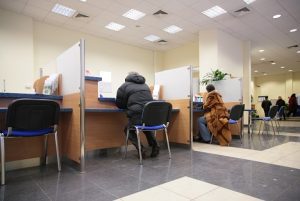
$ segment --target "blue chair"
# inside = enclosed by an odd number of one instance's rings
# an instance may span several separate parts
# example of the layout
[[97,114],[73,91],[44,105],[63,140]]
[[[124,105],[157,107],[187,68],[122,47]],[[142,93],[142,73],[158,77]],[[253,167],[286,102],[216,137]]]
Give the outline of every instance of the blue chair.
[[0,134],[1,156],[1,185],[5,185],[5,139],[9,138],[30,137],[45,136],[44,164],[46,162],[47,154],[48,134],[54,134],[55,138],[56,151],[57,157],[58,171],[62,170],[61,169],[57,132],[57,127],[59,120],[60,107],[58,103],[54,101],[49,100],[31,99],[19,99],[12,102],[8,107],[6,118],[6,130],[3,130]]
[[143,109],[141,120],[141,124],[139,125],[134,125],[133,127],[129,127],[127,128],[127,132],[125,144],[125,153],[124,158],[126,158],[127,152],[129,134],[129,130],[133,130],[137,131],[135,132],[137,136],[138,142],[138,146],[140,165],[142,165],[142,155],[141,150],[140,133],[143,131],[154,131],[156,136],[156,131],[163,130],[165,134],[169,154],[169,158],[171,158],[170,146],[169,143],[167,130],[172,110],[172,106],[169,102],[159,101],[152,101],[147,103],[146,103]]
[[[231,108],[229,118],[228,124],[235,125],[237,125],[238,124],[240,119],[242,119],[244,111],[245,105],[243,104],[237,104],[239,105],[235,105]],[[242,136],[243,128],[242,128],[240,133],[239,134],[240,140],[242,144]],[[210,143],[212,143],[213,137],[213,135],[211,135],[211,138]]]
[[240,131],[239,136],[242,144],[243,128],[243,124],[242,120],[245,106],[245,104],[238,104],[240,105],[235,105],[231,108],[230,113],[230,118],[228,123],[232,125],[237,125],[240,121],[241,119],[241,133]]
[[[279,131],[277,125],[276,115],[278,110],[278,106],[276,105],[275,105],[270,108],[270,109],[267,117],[258,118],[254,118],[251,120],[257,120],[261,121],[259,128],[259,130],[258,134],[260,134],[261,130],[262,123],[264,123],[264,127],[265,127],[267,126],[265,125],[270,123],[272,127],[274,134],[274,135],[276,134],[275,129],[273,123],[274,122],[278,133],[279,135]],[[268,129],[267,132],[268,134]]]

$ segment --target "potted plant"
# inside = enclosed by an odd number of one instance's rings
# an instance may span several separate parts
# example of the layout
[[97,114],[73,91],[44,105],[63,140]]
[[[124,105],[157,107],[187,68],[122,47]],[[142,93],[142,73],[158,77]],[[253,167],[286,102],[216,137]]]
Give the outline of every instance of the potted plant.
[[211,70],[211,72],[209,72],[203,76],[202,81],[201,79],[201,84],[203,85],[207,85],[207,84],[212,82],[213,81],[223,80],[227,74],[228,75],[230,74],[226,73],[225,73],[218,69],[214,70]]

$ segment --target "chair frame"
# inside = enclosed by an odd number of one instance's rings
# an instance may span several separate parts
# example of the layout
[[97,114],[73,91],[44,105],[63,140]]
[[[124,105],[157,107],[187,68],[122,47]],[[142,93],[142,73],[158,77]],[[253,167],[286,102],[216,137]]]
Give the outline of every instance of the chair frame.
[[[276,105],[275,105],[271,107],[269,113],[269,117],[258,118],[254,118],[254,120],[258,120],[262,121],[260,123],[259,130],[258,134],[261,134],[261,127],[263,122],[264,124],[264,128],[266,124],[266,122],[270,122],[275,136],[276,133],[275,130],[273,123],[273,120],[278,134],[279,134],[279,131],[277,123],[276,124],[277,120],[276,119],[275,120],[276,116],[278,110],[278,106]],[[267,133],[268,135],[268,131],[267,129]]]
[[[19,99],[14,101],[9,105],[7,113],[7,119],[6,123],[7,127],[7,133],[5,136],[3,131],[0,133],[1,161],[1,185],[5,185],[5,168],[6,170],[5,163],[5,138],[12,138],[29,137],[44,136],[44,150],[42,164],[46,164],[47,159],[48,143],[48,135],[50,134],[54,134],[55,140],[55,144],[57,159],[58,171],[61,171],[61,165],[59,149],[58,140],[58,132],[57,134],[58,122],[59,111],[60,109],[59,104],[54,101],[41,99]],[[55,113],[53,116],[53,132],[51,132],[44,134],[29,136],[14,136],[13,131],[14,133],[14,122],[13,124],[14,119],[11,114],[15,112],[16,109],[15,109],[14,105],[22,103],[23,102],[24,103],[28,102],[32,102],[30,104],[38,103],[39,102],[45,104],[49,103],[53,105],[55,105]],[[34,132],[34,130],[26,130],[26,132]]]
[[[128,157],[127,156],[127,152],[129,135],[129,131],[131,130],[135,130],[136,132],[135,131],[137,138],[138,144],[139,160],[141,166],[143,163],[141,149],[141,144],[140,133],[144,131],[154,131],[155,133],[155,138],[156,136],[156,132],[160,130],[163,130],[165,135],[168,149],[169,157],[170,160],[171,158],[171,154],[169,142],[167,129],[169,125],[170,115],[171,117],[172,106],[170,103],[162,101],[151,101],[147,103],[146,103],[143,109],[142,118],[141,117],[142,123],[142,125],[135,125],[131,127],[128,126],[126,132],[125,147],[125,151],[124,158]],[[148,109],[146,113],[145,110],[147,107],[151,107],[151,104],[157,104],[162,103],[169,106],[167,113],[166,121],[159,125],[147,125],[147,123],[145,123],[145,121],[148,115],[152,115],[154,111],[149,110]],[[155,126],[161,126],[157,129],[154,129]]]
[[[242,121],[245,105],[246,104],[237,104],[239,105],[234,105],[231,109],[229,117],[229,124],[232,125],[236,125],[241,118],[241,121]],[[242,109],[240,114],[236,117],[232,115],[232,111],[236,110],[240,110],[238,109]],[[243,122],[241,122],[241,133],[240,131],[239,135],[240,139],[242,145],[243,129]],[[212,133],[211,136],[210,144],[212,144],[213,137],[214,137]],[[230,123],[230,120],[236,121],[234,123]],[[243,107],[241,108],[238,107]],[[229,147],[229,144],[228,145]]]

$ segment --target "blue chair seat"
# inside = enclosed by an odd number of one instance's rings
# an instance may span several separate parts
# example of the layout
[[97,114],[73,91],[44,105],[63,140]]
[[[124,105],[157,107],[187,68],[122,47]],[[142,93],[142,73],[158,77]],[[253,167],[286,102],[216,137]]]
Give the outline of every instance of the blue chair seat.
[[227,123],[232,124],[237,124],[239,122],[236,120],[229,119],[229,122]]
[[150,131],[154,130],[152,131],[157,130],[163,129],[166,127],[163,125],[150,126],[146,126],[138,125],[136,126],[134,126],[141,130],[152,130]]
[[52,128],[47,128],[45,129],[29,131],[27,129],[26,131],[18,130],[12,130],[12,133],[8,136],[7,136],[8,132],[8,130],[4,130],[3,133],[3,134],[5,137],[30,137],[41,136],[49,133],[53,133],[54,131],[54,129]]
[[265,121],[270,121],[271,119],[271,117],[263,117],[262,120]]

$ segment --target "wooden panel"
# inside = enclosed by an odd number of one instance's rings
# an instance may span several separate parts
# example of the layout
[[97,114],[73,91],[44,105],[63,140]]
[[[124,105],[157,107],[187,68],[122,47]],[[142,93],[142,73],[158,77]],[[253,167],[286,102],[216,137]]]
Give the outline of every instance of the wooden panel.
[[189,100],[187,99],[184,99],[180,100],[167,100],[172,104],[173,108],[180,109],[180,112],[176,113],[173,113],[172,116],[169,128],[169,134],[170,142],[185,144],[190,144],[190,117],[189,104]]
[[62,136],[62,152],[66,157],[79,163],[80,161],[80,109],[79,105],[80,101],[80,94],[78,93],[74,93],[76,94],[65,95],[62,103],[64,107],[69,107],[73,109],[72,115],[67,115],[62,117],[63,122],[60,129],[60,132]]

